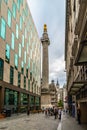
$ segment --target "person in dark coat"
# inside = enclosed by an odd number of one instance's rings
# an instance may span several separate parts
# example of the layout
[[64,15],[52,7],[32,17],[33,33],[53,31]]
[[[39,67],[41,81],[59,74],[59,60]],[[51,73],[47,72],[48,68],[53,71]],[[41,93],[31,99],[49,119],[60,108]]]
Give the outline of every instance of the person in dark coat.
[[30,109],[28,108],[27,113],[28,117],[30,113]]
[[78,124],[81,124],[81,111],[79,107],[77,110],[77,116]]

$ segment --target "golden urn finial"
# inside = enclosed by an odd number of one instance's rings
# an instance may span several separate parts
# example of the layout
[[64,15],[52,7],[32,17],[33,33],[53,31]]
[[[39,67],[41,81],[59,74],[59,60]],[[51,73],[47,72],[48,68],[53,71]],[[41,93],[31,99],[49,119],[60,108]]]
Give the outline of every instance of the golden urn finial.
[[47,32],[47,26],[48,25],[44,24],[44,32]]

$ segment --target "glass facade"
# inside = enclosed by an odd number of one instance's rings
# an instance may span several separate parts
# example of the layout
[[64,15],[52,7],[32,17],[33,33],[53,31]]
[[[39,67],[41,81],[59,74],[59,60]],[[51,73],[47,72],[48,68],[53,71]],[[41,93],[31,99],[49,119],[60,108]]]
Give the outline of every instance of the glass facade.
[[30,104],[30,108],[33,109],[34,105],[34,96],[30,96],[29,98]]
[[28,99],[27,94],[21,93],[21,105],[27,105],[28,103]]
[[[31,109],[34,109],[35,95],[36,94],[40,94],[35,92],[38,85],[40,88],[40,69],[39,71],[40,65],[40,42],[35,26],[33,22],[32,17],[28,8],[27,2],[23,0],[12,0],[10,3],[9,0],[0,0],[0,13],[1,11],[0,20],[0,44],[1,48],[0,55],[0,80],[7,82],[7,85],[10,84],[9,86],[5,86],[5,106],[7,107],[11,106],[12,111],[16,113],[19,101],[19,97],[21,97],[21,110],[24,106],[24,109],[26,109],[26,105],[28,105],[28,96],[31,96],[30,99]],[[5,6],[7,12],[6,13],[2,13],[5,11],[4,9]],[[30,92],[32,92],[32,96],[33,95],[32,97]],[[14,86],[14,90],[12,90],[13,88]],[[24,93],[28,92],[27,93],[27,94]],[[21,94],[21,96],[18,95]],[[8,72],[8,77],[7,75]],[[12,86],[11,88],[9,87]],[[11,89],[6,89],[9,88]]]
[[15,91],[11,90],[7,88],[5,89],[4,102],[4,106],[5,104],[6,108],[10,108],[12,112],[13,113],[17,112],[18,98],[18,93]]

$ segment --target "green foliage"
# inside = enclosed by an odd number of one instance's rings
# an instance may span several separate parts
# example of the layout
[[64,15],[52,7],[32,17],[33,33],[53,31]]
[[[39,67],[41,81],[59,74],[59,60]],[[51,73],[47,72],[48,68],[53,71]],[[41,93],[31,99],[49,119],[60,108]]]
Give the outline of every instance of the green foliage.
[[59,100],[58,105],[58,107],[63,107],[63,101],[61,100]]

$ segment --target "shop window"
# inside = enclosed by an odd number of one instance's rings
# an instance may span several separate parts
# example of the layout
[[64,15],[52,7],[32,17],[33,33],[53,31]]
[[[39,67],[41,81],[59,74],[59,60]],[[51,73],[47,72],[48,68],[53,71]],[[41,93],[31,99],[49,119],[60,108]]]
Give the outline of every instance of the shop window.
[[3,72],[4,62],[1,58],[0,60],[0,80],[3,80]]
[[25,94],[21,93],[21,105],[27,105],[28,103],[28,101],[27,94]]

